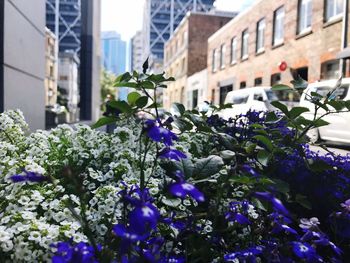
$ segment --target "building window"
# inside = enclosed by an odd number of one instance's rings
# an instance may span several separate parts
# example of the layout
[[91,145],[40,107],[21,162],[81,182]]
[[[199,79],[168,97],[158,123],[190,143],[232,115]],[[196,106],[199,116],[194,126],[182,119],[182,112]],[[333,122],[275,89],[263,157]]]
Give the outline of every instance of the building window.
[[344,0],[326,0],[326,21],[328,21],[335,17],[339,16],[343,11],[343,6]]
[[262,79],[260,76],[259,78],[255,78],[254,82],[254,86],[261,86],[262,84]]
[[310,30],[311,26],[312,16],[312,0],[299,0],[298,11],[298,28],[297,33],[299,34]]
[[225,66],[225,58],[226,48],[225,44],[222,44],[220,48],[220,67],[222,70]]
[[264,50],[265,34],[265,29],[266,25],[265,23],[265,19],[261,19],[257,24],[257,33],[256,48],[256,52],[258,53],[263,51]]
[[228,86],[224,86],[220,87],[220,102],[219,100],[220,105],[223,105],[225,101],[226,97],[229,92],[233,90],[233,85],[226,85]]
[[216,72],[217,70],[217,65],[218,67],[217,61],[218,63],[218,49],[214,49],[212,55],[212,72]]
[[235,36],[233,39],[232,37],[231,44],[231,62],[232,64],[236,62],[237,58],[237,39]]
[[321,64],[321,79],[334,79],[338,78],[339,74],[339,60],[330,60],[332,61],[327,61]]
[[240,89],[242,89],[246,88],[246,81],[242,81],[241,83],[240,81]]
[[187,41],[188,37],[187,38],[188,34],[187,31],[184,31],[183,34],[183,45],[186,46],[187,45]]
[[241,54],[241,58],[244,59],[248,58],[248,41],[249,35],[248,30],[247,28],[244,32],[243,30],[242,37],[242,43]]
[[273,34],[273,46],[279,45],[279,44],[283,43],[284,39],[284,15],[285,15],[284,11],[284,7],[282,6],[274,12]]
[[281,80],[281,75],[280,73],[276,73],[272,75],[271,76],[271,86],[276,85],[274,84],[279,84]]

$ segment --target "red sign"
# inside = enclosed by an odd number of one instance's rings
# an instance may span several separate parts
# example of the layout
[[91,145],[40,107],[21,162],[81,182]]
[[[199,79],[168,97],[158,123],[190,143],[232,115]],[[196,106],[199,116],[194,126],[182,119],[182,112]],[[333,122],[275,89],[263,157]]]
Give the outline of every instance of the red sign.
[[280,62],[278,66],[280,71],[285,71],[286,70],[288,66],[286,62],[285,61],[281,61],[283,62]]

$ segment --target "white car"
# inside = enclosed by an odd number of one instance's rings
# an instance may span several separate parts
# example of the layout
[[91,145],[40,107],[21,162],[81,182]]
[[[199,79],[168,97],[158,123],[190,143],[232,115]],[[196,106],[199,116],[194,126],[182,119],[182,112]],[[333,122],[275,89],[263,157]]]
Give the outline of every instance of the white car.
[[227,95],[225,99],[225,104],[229,104],[229,103],[233,104],[232,108],[228,108],[221,111],[219,114],[222,118],[226,119],[232,118],[238,115],[247,113],[250,110],[261,111],[265,111],[270,110],[273,108],[270,103],[271,102],[279,99],[271,89],[271,87],[252,87],[250,88],[246,88],[238,90],[230,91]]
[[[350,112],[343,112],[341,113],[334,113],[327,115],[323,118],[325,121],[329,122],[329,125],[318,128],[312,130],[307,134],[312,142],[316,142],[320,140],[350,144]],[[314,104],[310,100],[311,92],[315,92],[323,96],[330,92],[336,85],[337,80],[329,80],[327,81],[317,82],[309,84],[301,97],[300,102],[300,106],[308,108],[310,111],[302,115],[308,119],[314,119],[315,108]],[[334,94],[336,100],[350,100],[350,91],[349,93],[350,78],[344,78],[341,85]],[[326,110],[320,109],[316,115],[320,116],[325,113]],[[332,110],[334,110],[329,105],[328,107]]]

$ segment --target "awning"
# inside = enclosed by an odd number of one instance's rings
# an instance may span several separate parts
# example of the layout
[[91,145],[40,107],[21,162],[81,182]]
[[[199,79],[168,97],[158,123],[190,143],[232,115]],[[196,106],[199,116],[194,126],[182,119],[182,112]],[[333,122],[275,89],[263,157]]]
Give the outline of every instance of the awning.
[[235,80],[234,78],[231,78],[218,82],[218,86],[221,87],[232,85],[233,85],[233,84]]
[[336,57],[337,59],[350,58],[350,47],[348,47],[344,49],[337,53]]

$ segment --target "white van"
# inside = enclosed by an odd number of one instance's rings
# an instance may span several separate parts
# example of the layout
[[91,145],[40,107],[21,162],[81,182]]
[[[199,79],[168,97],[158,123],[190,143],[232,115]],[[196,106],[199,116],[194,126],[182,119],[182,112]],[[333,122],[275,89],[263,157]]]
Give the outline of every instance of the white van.
[[[350,112],[346,112],[342,113],[335,113],[327,115],[323,119],[331,124],[312,130],[307,134],[310,138],[313,143],[319,140],[324,140],[336,142],[340,142],[350,144]],[[300,106],[304,107],[309,108],[309,112],[303,114],[304,117],[308,119],[314,119],[315,105],[310,101],[311,92],[315,92],[323,96],[326,96],[328,92],[332,90],[336,85],[337,80],[329,80],[309,84],[301,97],[300,102]],[[350,100],[350,94],[349,90],[350,82],[350,78],[344,78],[342,82],[341,86],[337,89],[334,95],[336,100]],[[322,109],[318,110],[318,116],[319,116],[325,113],[325,110]],[[331,110],[333,109],[329,106],[328,106]]]
[[271,87],[252,87],[250,88],[246,88],[238,90],[230,91],[227,95],[224,103],[226,104],[230,103],[233,104],[232,108],[228,108],[221,111],[219,114],[222,118],[227,119],[234,117],[238,115],[247,113],[249,110],[262,111],[272,110],[271,102],[279,99],[271,89]]

